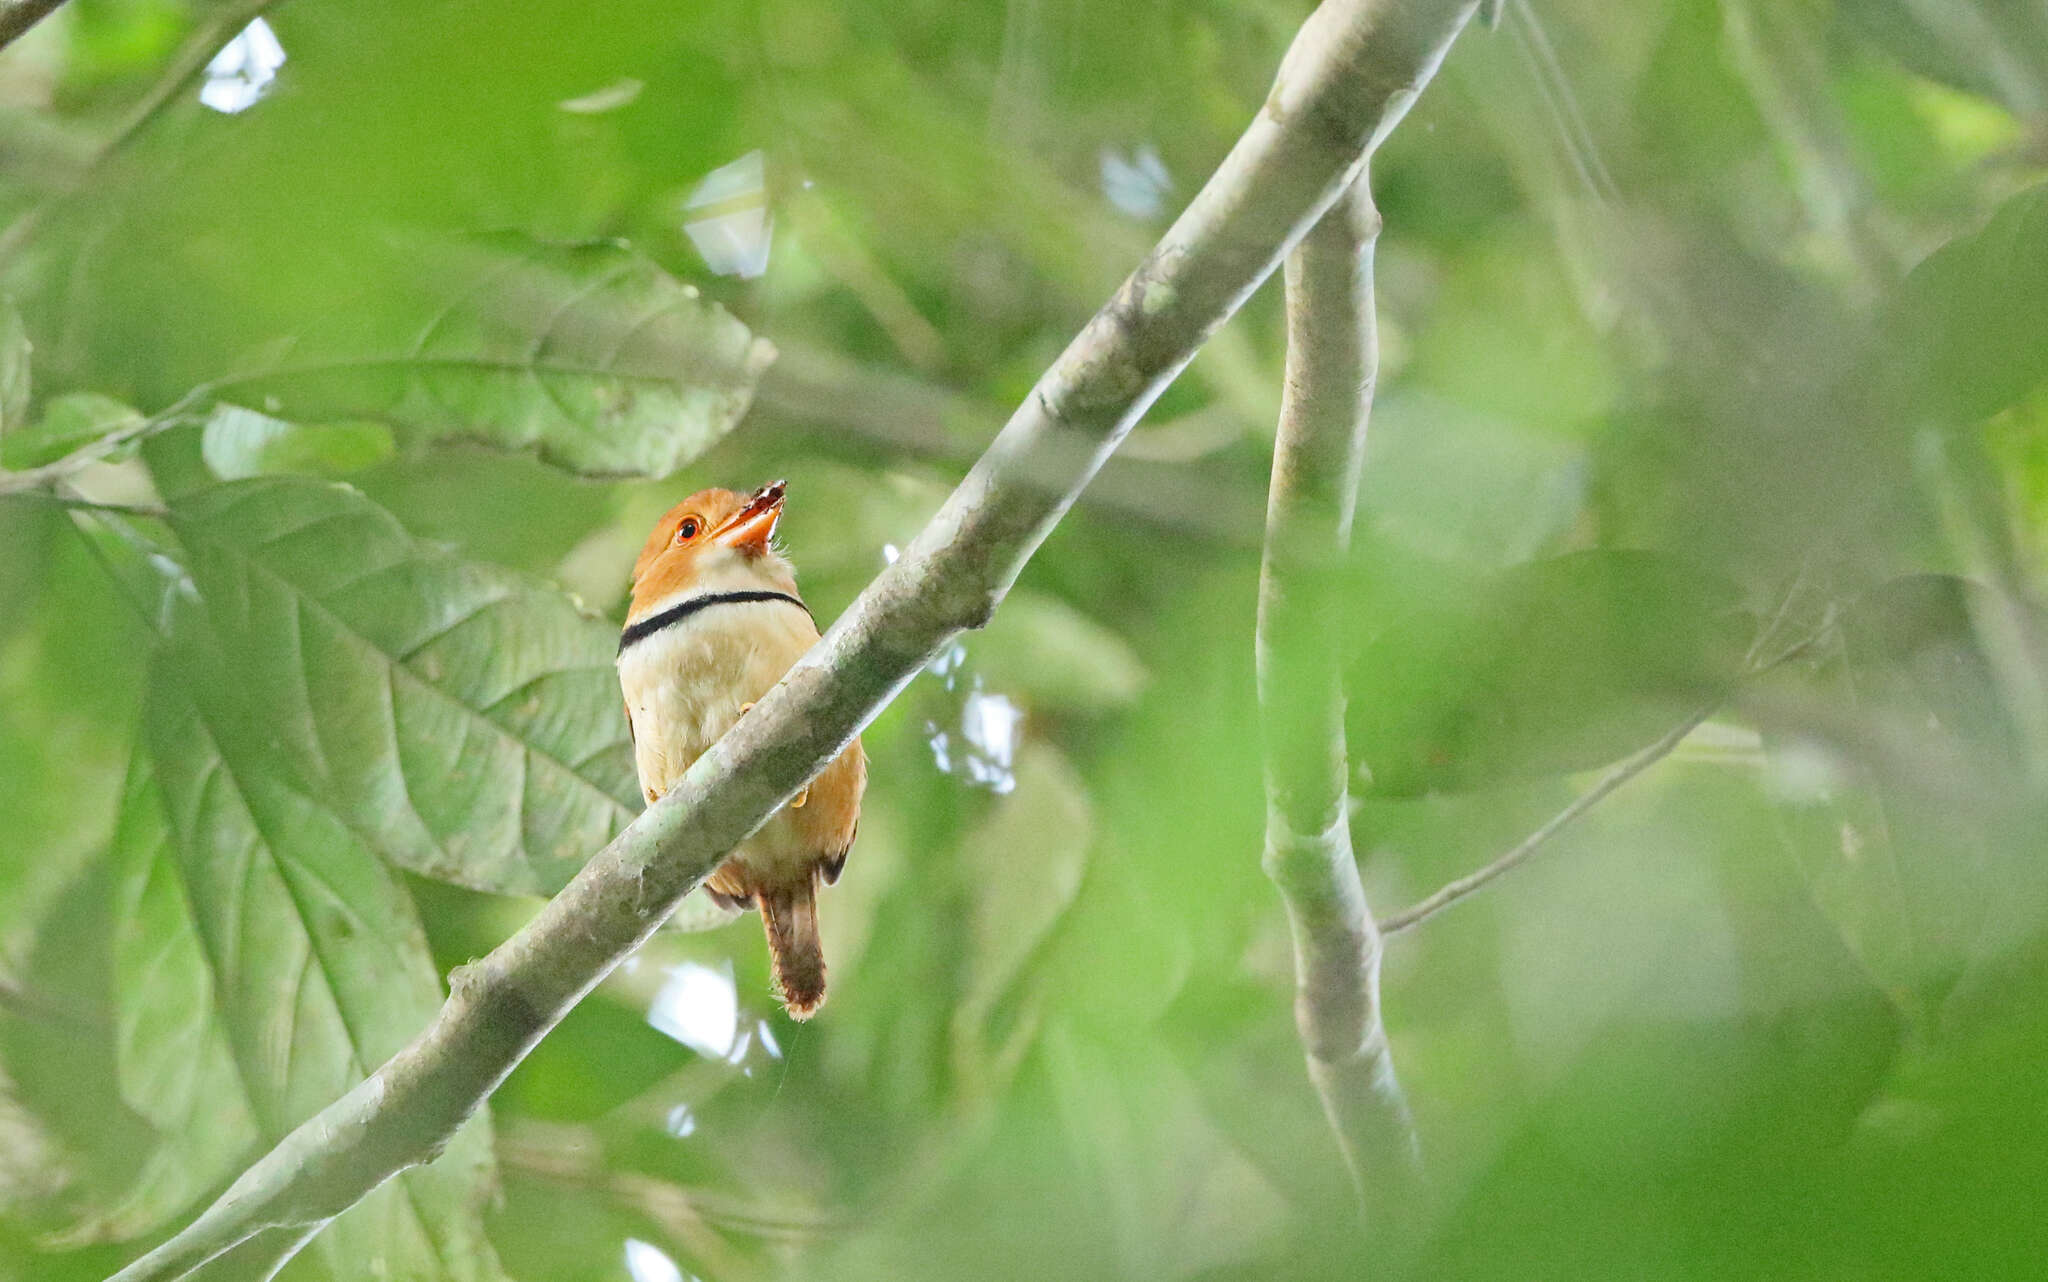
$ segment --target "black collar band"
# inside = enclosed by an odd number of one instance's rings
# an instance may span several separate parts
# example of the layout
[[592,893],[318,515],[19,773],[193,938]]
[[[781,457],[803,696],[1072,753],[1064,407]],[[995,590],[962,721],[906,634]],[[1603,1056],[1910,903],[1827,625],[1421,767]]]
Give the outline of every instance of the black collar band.
[[800,599],[790,594],[769,590],[738,590],[691,597],[656,614],[629,625],[623,630],[619,645],[620,654],[639,641],[685,619],[702,610],[718,605],[776,601],[786,602],[808,613],[808,609]]

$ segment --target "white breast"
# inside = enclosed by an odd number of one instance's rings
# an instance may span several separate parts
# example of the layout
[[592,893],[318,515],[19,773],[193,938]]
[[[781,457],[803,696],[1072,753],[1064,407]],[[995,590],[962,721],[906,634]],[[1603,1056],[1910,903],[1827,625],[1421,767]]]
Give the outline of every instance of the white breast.
[[[622,689],[633,724],[637,767],[644,792],[653,797],[664,794],[696,758],[735,722],[743,706],[759,699],[819,637],[808,613],[786,600],[713,604],[633,644],[617,659]],[[702,592],[701,588],[655,605],[643,614],[648,618]]]

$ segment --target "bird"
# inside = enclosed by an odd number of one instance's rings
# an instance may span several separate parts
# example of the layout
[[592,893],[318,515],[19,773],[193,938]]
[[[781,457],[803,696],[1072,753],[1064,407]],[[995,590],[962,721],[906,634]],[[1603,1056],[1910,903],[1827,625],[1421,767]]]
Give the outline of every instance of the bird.
[[[778,480],[748,494],[713,487],[693,494],[660,517],[636,561],[617,663],[641,790],[650,807],[669,791],[691,765],[763,696],[821,635],[796,585],[794,569],[773,538],[786,498],[786,483]],[[837,882],[855,838],[866,779],[866,759],[857,737],[813,781],[728,855],[703,883],[711,899],[730,910],[759,908],[783,1004],[792,1018],[810,1019],[825,998],[825,968],[816,908],[819,885]]]

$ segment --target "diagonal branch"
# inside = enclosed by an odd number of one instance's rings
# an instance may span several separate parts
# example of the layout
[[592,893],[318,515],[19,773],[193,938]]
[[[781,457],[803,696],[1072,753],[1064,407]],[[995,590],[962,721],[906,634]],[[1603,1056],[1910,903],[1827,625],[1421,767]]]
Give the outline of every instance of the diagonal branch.
[[5,48],[38,22],[61,6],[64,0],[0,0],[0,48]]
[[1157,248],[1063,352],[932,521],[769,694],[521,930],[488,956],[453,973],[448,1003],[417,1039],[359,1086],[287,1135],[191,1224],[116,1276],[122,1282],[179,1277],[268,1227],[323,1224],[403,1167],[432,1159],[460,1124],[589,989],[647,937],[724,855],[810,779],[959,631],[985,623],[1033,552],[1123,436],[1215,328],[1230,316],[1355,177],[1365,156],[1405,112],[1478,0],[1330,0],[1304,25],[1262,111]]
[[1372,268],[1379,218],[1365,172],[1286,260],[1287,373],[1272,470],[1256,640],[1268,810],[1264,867],[1286,903],[1296,954],[1296,1018],[1308,1066],[1370,1222],[1386,1220],[1387,1208],[1414,1191],[1419,1155],[1411,1117],[1397,1079],[1382,1019],[1379,992],[1381,946],[1350,843],[1347,807],[1349,770],[1339,663],[1327,639],[1340,629],[1332,616],[1342,594],[1341,570],[1348,548],[1377,363]]

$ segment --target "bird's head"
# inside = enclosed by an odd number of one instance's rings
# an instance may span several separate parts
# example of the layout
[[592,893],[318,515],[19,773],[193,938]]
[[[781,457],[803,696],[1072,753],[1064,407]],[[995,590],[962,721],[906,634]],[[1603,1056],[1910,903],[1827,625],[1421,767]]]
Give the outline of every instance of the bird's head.
[[717,488],[700,491],[669,510],[656,524],[634,566],[629,617],[636,616],[685,591],[717,591],[761,589],[797,594],[793,570],[772,541],[785,501],[786,484],[778,480],[748,494]]

